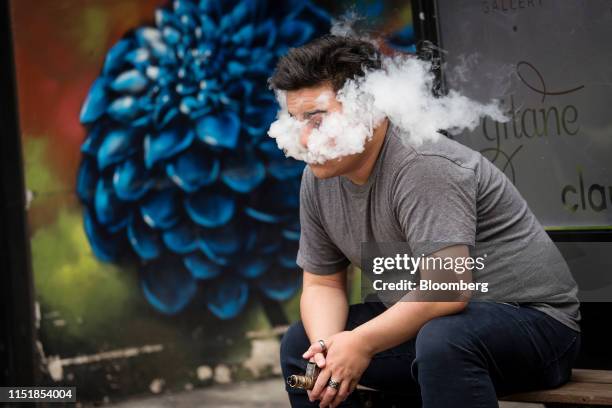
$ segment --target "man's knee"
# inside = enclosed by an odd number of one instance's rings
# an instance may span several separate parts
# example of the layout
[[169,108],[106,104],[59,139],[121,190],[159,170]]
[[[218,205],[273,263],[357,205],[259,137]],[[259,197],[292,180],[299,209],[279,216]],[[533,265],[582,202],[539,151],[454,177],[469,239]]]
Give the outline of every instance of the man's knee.
[[457,318],[457,314],[435,318],[429,321],[419,330],[416,340],[416,357],[417,363],[438,363],[443,366],[450,361],[466,358],[474,353],[475,342],[473,340],[474,334]]

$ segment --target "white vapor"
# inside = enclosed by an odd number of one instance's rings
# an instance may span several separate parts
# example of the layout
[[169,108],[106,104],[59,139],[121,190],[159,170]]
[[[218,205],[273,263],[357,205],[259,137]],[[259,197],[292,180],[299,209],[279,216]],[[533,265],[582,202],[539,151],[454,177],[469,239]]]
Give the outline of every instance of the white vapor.
[[[311,130],[306,147],[300,143],[300,136],[307,122],[293,119],[287,111],[286,92],[276,91],[280,106],[277,118],[268,131],[269,136],[275,138],[278,146],[288,156],[310,163],[320,163],[363,151],[365,143],[372,135],[373,131],[386,117],[403,130],[406,137],[405,143],[418,145],[426,140],[441,137],[437,130],[445,130],[454,134],[466,129],[473,130],[479,123],[481,117],[488,116],[497,121],[503,122],[507,120],[497,101],[485,104],[474,101],[455,91],[451,91],[445,96],[435,97],[432,93],[435,77],[431,70],[431,64],[413,56],[402,55],[382,58],[382,69],[369,71],[362,77],[347,81],[334,97],[342,104],[342,111],[326,114],[319,127]],[[317,107],[323,110],[332,94],[322,94],[316,99]]]

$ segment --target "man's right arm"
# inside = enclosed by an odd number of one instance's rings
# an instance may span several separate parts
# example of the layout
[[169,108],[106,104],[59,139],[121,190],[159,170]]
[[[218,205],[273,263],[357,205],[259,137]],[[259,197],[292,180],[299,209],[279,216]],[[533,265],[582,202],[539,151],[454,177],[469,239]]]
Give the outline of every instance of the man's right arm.
[[300,304],[301,317],[306,332],[312,344],[320,339],[327,339],[332,335],[345,330],[348,313],[348,304],[346,288],[346,269],[332,274],[320,275],[304,271],[303,276],[303,289]]

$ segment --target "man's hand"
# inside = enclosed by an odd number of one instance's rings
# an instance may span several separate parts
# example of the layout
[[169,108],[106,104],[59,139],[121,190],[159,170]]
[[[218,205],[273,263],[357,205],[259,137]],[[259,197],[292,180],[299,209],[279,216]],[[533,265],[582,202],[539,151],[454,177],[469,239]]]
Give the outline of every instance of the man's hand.
[[[321,400],[320,407],[336,407],[350,395],[357,385],[359,380],[371,361],[372,353],[358,337],[356,333],[349,331],[343,331],[324,341],[328,352],[321,362],[322,351],[319,342],[313,343],[303,356],[306,359],[314,358],[318,366],[322,368],[314,387],[308,394],[311,401]],[[338,390],[326,385],[331,378],[341,384]]]

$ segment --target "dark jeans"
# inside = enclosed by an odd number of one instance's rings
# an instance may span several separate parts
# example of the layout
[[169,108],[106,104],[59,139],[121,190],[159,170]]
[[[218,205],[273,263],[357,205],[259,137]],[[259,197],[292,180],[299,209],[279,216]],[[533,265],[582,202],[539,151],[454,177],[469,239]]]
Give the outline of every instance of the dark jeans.
[[[515,392],[557,387],[569,380],[573,363],[580,349],[580,334],[540,311],[524,305],[488,302],[470,302],[463,312],[433,319],[424,325],[415,338],[398,346],[375,355],[360,381],[361,385],[392,393],[419,395],[425,408],[444,407],[468,408],[498,407],[498,397]],[[282,375],[303,374],[307,362],[300,357],[310,345],[301,321],[292,325],[282,339],[281,348]],[[386,309],[379,302],[351,305],[346,329],[349,330],[371,319]],[[292,407],[314,407],[319,405],[309,402],[305,391],[287,387]],[[356,396],[352,394],[341,407],[356,406]]]

